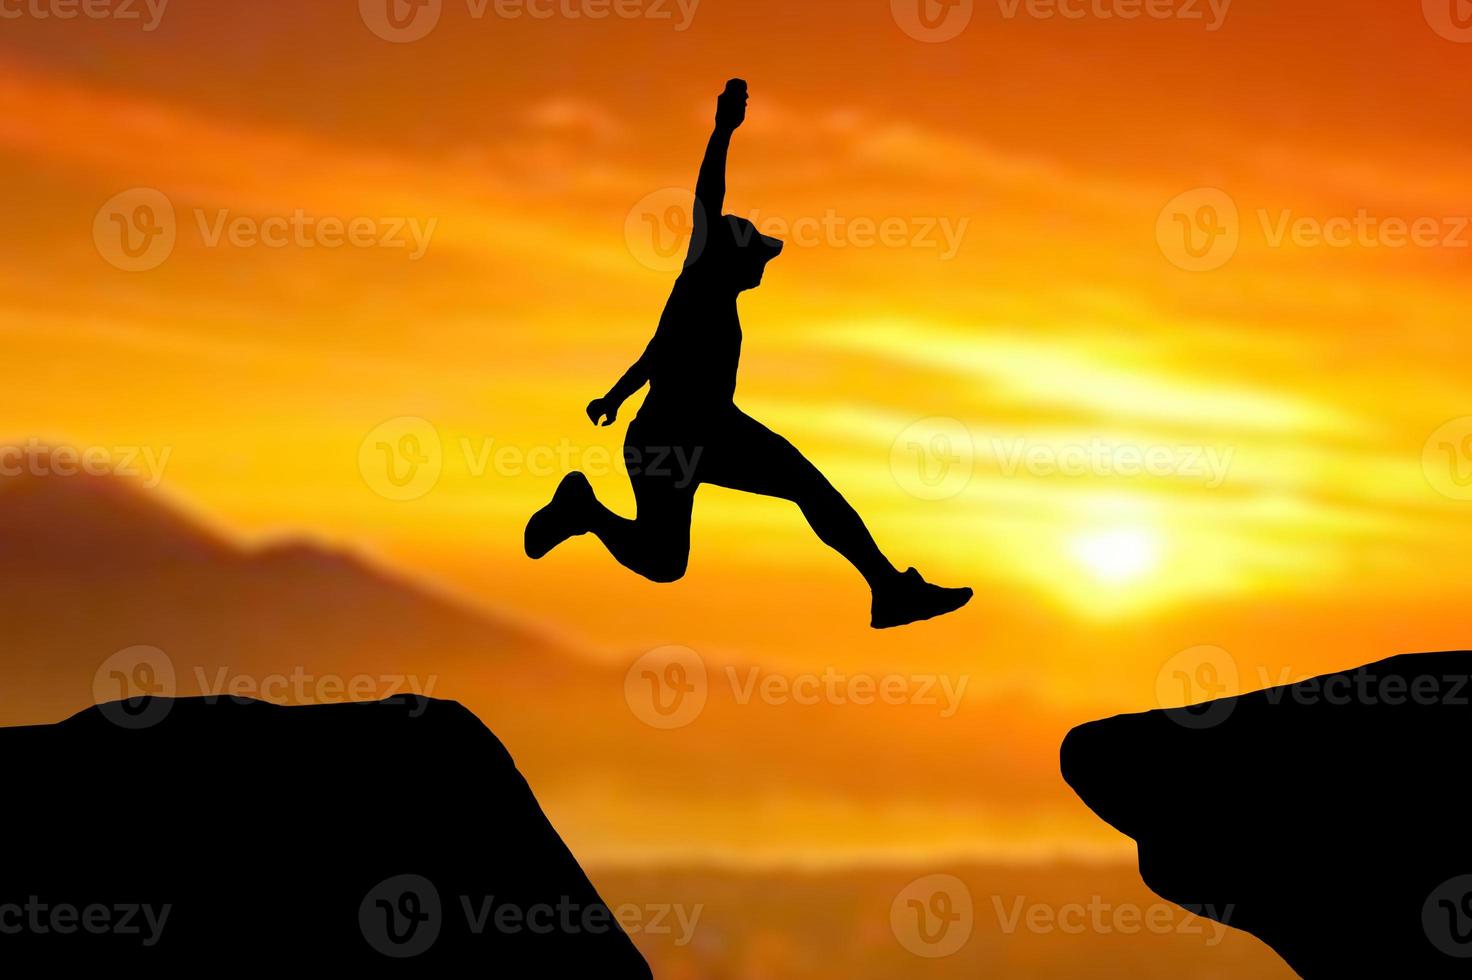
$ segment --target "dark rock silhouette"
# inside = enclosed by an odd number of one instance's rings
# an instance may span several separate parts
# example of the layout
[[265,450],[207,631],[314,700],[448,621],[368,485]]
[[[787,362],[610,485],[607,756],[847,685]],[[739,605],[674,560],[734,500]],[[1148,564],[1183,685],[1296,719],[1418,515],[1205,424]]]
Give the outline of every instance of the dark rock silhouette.
[[59,724],[0,730],[0,752],[6,760],[5,859],[0,871],[0,962],[11,967],[43,957],[47,963],[174,965],[208,971],[213,965],[323,963],[349,969],[389,966],[424,974],[426,966],[499,976],[650,977],[649,969],[556,833],[497,737],[457,703],[412,697],[400,700],[286,708],[253,701],[144,698],[95,706]]
[[1138,842],[1140,870],[1147,885],[1164,898],[1262,938],[1304,978],[1466,976],[1472,969],[1472,837],[1466,828],[1466,744],[1472,725],[1472,652],[1398,656],[1360,669],[1187,708],[1127,715],[1083,725],[1070,733],[1062,747],[1063,777],[1100,817]]

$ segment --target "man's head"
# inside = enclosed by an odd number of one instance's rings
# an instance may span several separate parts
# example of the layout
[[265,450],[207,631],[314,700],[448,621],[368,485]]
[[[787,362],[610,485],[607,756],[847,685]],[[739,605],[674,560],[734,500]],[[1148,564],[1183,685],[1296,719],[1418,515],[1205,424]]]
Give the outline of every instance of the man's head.
[[780,240],[761,234],[749,220],[733,215],[724,215],[708,232],[689,268],[703,279],[716,285],[742,291],[756,287],[761,284],[766,264],[782,252],[783,244]]

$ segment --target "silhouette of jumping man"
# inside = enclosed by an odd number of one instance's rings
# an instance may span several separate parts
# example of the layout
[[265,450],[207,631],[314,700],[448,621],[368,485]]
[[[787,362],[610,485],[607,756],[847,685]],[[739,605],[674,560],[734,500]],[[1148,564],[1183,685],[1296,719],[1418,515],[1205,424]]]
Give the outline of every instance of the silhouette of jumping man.
[[742,339],[737,307],[738,294],[761,284],[766,264],[782,251],[782,241],[760,234],[750,221],[722,213],[726,190],[726,164],[732,134],[746,120],[747,83],[735,78],[718,99],[715,129],[706,151],[695,190],[693,235],[686,261],[647,349],[606,395],[591,402],[585,411],[595,425],[612,425],[623,402],[647,383],[652,389],[626,434],[624,457],[636,500],[637,516],[632,520],[616,515],[598,501],[586,476],[576,471],[563,478],[550,503],[531,517],[525,532],[526,554],[538,560],[570,537],[592,532],[622,565],[655,582],[674,582],[687,572],[694,493],[702,482],[795,502],[819,538],[841,554],[862,574],[872,591],[871,624],[874,628],[894,627],[952,612],[971,600],[970,588],[942,588],[928,583],[913,567],[902,573],[883,555],[858,514],[817,468],[784,439],[738,409],[733,401]]

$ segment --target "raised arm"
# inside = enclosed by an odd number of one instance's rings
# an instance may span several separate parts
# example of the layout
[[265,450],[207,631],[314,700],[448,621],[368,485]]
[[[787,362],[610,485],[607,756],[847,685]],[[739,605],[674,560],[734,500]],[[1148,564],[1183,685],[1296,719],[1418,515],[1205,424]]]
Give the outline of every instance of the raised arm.
[[[746,83],[740,79],[731,79],[718,99],[715,127],[704,156],[695,188],[695,220],[698,226],[702,220],[707,228],[722,215],[725,201],[727,159],[732,134],[745,121],[748,92]],[[622,404],[650,380],[654,346],[658,339],[658,332],[638,360],[629,368],[605,396],[593,400],[585,409],[593,424],[607,426],[613,423]]]
[[746,83],[740,79],[731,79],[718,99],[714,133],[710,138],[700,170],[695,190],[696,222],[705,221],[707,228],[722,215],[725,201],[727,160],[732,133],[745,121],[748,92]]

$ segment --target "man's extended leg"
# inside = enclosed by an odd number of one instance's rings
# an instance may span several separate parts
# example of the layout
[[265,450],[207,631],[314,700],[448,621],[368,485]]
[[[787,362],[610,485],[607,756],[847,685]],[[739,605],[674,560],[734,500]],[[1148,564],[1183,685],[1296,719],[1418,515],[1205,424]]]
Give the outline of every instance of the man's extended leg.
[[701,462],[700,481],[743,491],[790,500],[797,504],[819,538],[842,555],[864,576],[874,595],[872,626],[879,628],[901,625],[953,611],[971,599],[970,589],[945,589],[929,584],[913,568],[901,573],[883,554],[859,515],[828,479],[787,440],[744,414],[738,414],[724,427],[718,453],[709,453]]
[[874,589],[901,574],[883,554],[856,510],[812,463],[784,438],[744,415],[739,415],[723,435],[719,453],[708,453],[702,460],[701,481],[754,494],[786,499],[796,503],[818,537],[848,560]]

